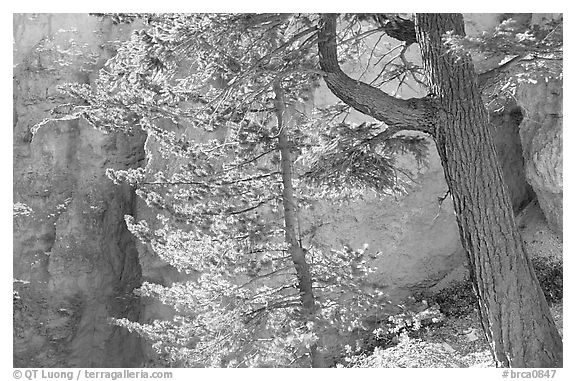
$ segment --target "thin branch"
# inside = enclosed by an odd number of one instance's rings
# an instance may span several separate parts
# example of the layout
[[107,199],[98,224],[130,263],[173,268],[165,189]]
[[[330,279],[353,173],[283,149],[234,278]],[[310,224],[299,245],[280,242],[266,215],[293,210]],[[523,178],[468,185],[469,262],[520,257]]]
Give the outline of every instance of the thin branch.
[[232,211],[226,212],[227,215],[236,215],[246,213],[250,211],[254,210],[274,199],[275,198],[268,198],[256,204],[245,209]]
[[272,149],[266,151],[254,157],[237,164],[230,167],[226,167],[224,171],[221,172],[228,171],[238,168],[256,161],[261,158],[267,155],[276,151],[277,150],[276,148],[272,148]]
[[[266,278],[279,273],[284,270],[288,269],[292,269],[292,266],[287,266],[285,267],[281,267],[278,269],[265,274],[259,275],[256,276],[251,279],[243,284],[237,287],[238,289],[243,288],[252,283],[260,279]],[[290,273],[285,273],[288,274]]]
[[[373,46],[371,50],[371,52],[364,70],[363,71],[359,78],[360,79],[362,79],[368,70],[368,69],[370,66],[371,61],[374,56],[375,51],[381,40],[384,36],[387,36],[384,34],[382,34],[377,41]],[[374,67],[376,65],[375,63]]]
[[373,34],[380,32],[382,32],[382,37],[381,35],[380,39],[384,36],[386,35],[383,28],[376,28],[378,29],[374,29],[364,32],[361,33],[341,42],[340,44],[346,44],[352,41],[354,41],[365,38]]
[[447,189],[444,195],[440,197],[437,197],[438,201],[438,211],[432,221],[434,222],[440,215],[441,211],[441,207],[444,201],[448,196],[450,193],[450,191],[451,190]]
[[[231,181],[214,182],[213,185],[218,186],[223,186],[252,181],[259,180],[276,175],[282,173],[278,171],[272,172],[255,176],[238,179]],[[172,185],[208,185],[204,182],[194,181],[157,181],[153,182],[143,182],[139,184],[146,185],[165,185],[163,186]],[[206,177],[209,178],[214,175]]]
[[398,167],[394,167],[393,169],[401,173],[405,176],[411,181],[415,184],[417,184],[417,182],[408,172],[403,169]]
[[290,307],[301,306],[300,302],[296,300],[289,300],[287,301],[282,301],[277,303],[273,303],[266,306],[261,307],[244,314],[244,318],[247,318],[249,322],[254,319],[255,319],[257,314],[273,309],[277,309]]
[[[385,57],[389,55],[397,49],[402,47],[405,45],[401,43],[401,44],[398,45],[394,47],[387,52],[382,55],[375,64],[375,66],[379,64]],[[391,62],[393,60],[392,58]]]
[[399,83],[394,93],[395,96],[397,96],[400,89],[404,83],[405,79],[406,79],[407,75],[404,73],[402,77],[399,81]]

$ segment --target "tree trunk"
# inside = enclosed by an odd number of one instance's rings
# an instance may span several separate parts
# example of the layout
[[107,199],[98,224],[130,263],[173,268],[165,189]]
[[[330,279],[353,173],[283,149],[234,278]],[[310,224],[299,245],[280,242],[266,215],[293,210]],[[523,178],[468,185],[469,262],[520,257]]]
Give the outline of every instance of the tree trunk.
[[444,170],[449,189],[452,195],[462,242],[467,252],[473,281],[478,298],[481,318],[487,338],[490,343],[498,366],[509,367],[562,367],[562,342],[554,323],[545,299],[524,248],[522,239],[516,225],[511,204],[490,132],[488,114],[483,104],[474,67],[469,57],[457,57],[446,53],[442,41],[442,35],[449,30],[464,35],[464,26],[462,14],[419,14],[417,18],[417,29],[425,70],[429,78],[431,92],[437,97],[439,110],[437,124],[433,133]]
[[[306,260],[305,252],[300,243],[297,233],[297,205],[292,184],[292,161],[290,149],[290,143],[287,134],[285,117],[285,102],[282,88],[278,81],[274,83],[275,99],[275,106],[278,124],[278,147],[281,157],[281,166],[283,190],[282,198],[284,214],[285,228],[285,239],[288,246],[288,251],[291,257],[297,276],[299,293],[302,303],[302,317],[304,321],[314,322],[317,308],[312,287],[312,280],[309,266]],[[324,367],[324,363],[322,357],[317,348],[317,344],[313,344],[310,348],[311,367]]]
[[[326,74],[324,78],[333,93],[351,106],[394,127],[422,131],[431,134],[435,140],[453,200],[462,243],[467,252],[473,284],[478,298],[481,321],[497,364],[502,367],[562,367],[562,342],[552,318],[544,296],[525,251],[515,220],[489,129],[488,115],[482,101],[473,65],[469,57],[457,57],[447,53],[442,42],[442,35],[448,31],[464,34],[464,23],[461,15],[445,14],[423,14],[417,16],[417,33],[424,64],[434,99],[425,98],[420,101],[414,99],[394,103],[386,93],[371,91],[369,95],[380,98],[366,100],[366,84],[359,85],[357,81],[349,82],[339,68],[336,59],[335,16],[325,15],[319,33],[319,46],[321,65]],[[414,117],[402,120],[400,116],[408,111],[400,108],[414,109]],[[383,105],[384,109],[374,113],[373,105]]]

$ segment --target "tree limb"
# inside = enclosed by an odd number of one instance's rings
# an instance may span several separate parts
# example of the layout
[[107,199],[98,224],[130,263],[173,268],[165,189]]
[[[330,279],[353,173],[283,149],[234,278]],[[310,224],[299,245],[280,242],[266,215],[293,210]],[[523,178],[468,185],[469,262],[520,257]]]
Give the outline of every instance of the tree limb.
[[325,72],[324,79],[329,89],[340,99],[355,109],[376,119],[383,122],[390,127],[432,133],[435,122],[436,106],[431,98],[419,98],[403,99],[395,98],[376,88],[365,83],[351,78],[343,72],[338,63],[336,33],[336,14],[325,14],[323,18],[318,33],[319,38],[318,45],[321,69]]

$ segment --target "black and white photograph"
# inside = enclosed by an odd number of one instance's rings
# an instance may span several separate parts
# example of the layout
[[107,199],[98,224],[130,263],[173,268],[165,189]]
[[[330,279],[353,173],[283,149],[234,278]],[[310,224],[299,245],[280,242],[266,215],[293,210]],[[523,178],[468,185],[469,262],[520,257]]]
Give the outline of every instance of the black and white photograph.
[[[563,13],[74,13],[13,13],[12,288],[12,379],[177,379],[169,370],[177,368],[445,368],[493,368],[490,379],[522,378],[567,379],[563,346]],[[386,2],[370,9],[386,11]]]

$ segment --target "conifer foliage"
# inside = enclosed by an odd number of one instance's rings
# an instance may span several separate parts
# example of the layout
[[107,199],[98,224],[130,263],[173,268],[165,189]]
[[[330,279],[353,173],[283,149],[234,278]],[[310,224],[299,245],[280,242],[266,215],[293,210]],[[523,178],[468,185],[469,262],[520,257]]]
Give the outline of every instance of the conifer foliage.
[[[165,362],[187,366],[329,366],[326,335],[344,337],[363,328],[363,319],[386,305],[384,293],[368,281],[367,251],[347,248],[320,249],[307,242],[300,225],[299,214],[317,192],[301,173],[315,174],[314,164],[323,159],[315,149],[319,134],[312,132],[321,121],[302,111],[322,75],[317,68],[317,15],[241,15],[225,14],[179,15],[141,15],[146,26],[134,33],[100,73],[95,85],[68,84],[62,89],[74,99],[73,116],[83,118],[101,131],[132,133],[141,128],[160,148],[160,154],[171,163],[169,170],[158,171],[147,168],[107,171],[112,181],[129,183],[149,206],[158,210],[157,222],[125,217],[130,231],[161,258],[189,276],[189,281],[165,286],[145,282],[137,292],[142,296],[152,297],[174,307],[176,314],[172,321],[138,322],[118,319],[114,322],[149,339]],[[357,152],[369,146],[373,155],[352,164],[341,163],[339,170],[357,173],[377,171],[360,179],[356,186],[395,191],[394,157],[384,148],[385,139],[366,144],[366,127],[334,123],[356,133],[355,143],[346,143]],[[388,151],[400,149],[401,136],[389,141]],[[414,147],[418,139],[406,137],[406,148]],[[190,139],[196,129],[209,138]],[[384,183],[375,180],[382,170],[386,175]],[[339,183],[327,187],[341,190]],[[335,154],[345,159],[349,152]]]

